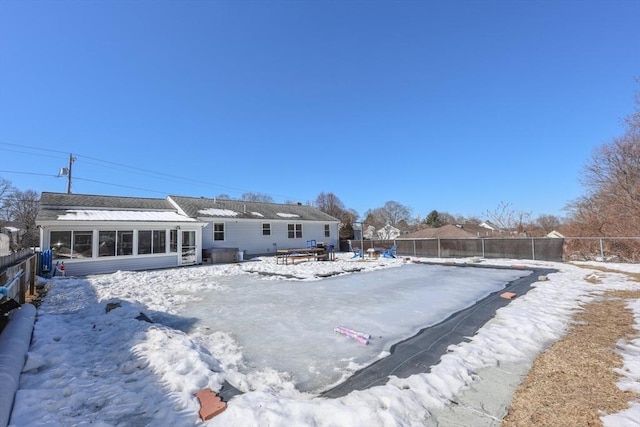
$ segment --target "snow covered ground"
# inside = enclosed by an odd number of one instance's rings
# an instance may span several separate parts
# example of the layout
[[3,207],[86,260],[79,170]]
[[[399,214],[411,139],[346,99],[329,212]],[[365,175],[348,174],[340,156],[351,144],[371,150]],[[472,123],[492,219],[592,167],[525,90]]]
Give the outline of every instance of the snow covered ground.
[[[31,346],[15,403],[10,425],[85,426],[206,425],[217,426],[364,426],[437,425],[437,412],[476,381],[482,380],[483,371],[500,363],[529,363],[541,350],[564,334],[573,313],[582,305],[607,289],[640,289],[640,284],[620,275],[561,263],[503,260],[481,260],[482,264],[501,265],[523,264],[560,270],[497,312],[497,316],[468,341],[454,346],[430,372],[405,379],[392,378],[388,384],[335,399],[323,398],[314,393],[385,354],[394,341],[462,307],[445,303],[468,304],[495,290],[503,276],[488,280],[473,277],[469,269],[449,283],[426,287],[412,281],[420,267],[400,258],[363,261],[339,253],[336,262],[304,262],[294,265],[277,265],[274,258],[259,258],[241,263],[143,272],[125,272],[82,278],[53,279],[48,282],[50,290],[38,313]],[[231,398],[226,411],[204,424],[198,418],[199,404],[193,393],[207,386],[217,392],[225,380],[245,393]],[[640,302],[633,303],[639,338],[619,346],[626,361],[619,387],[640,392]],[[602,415],[606,426],[638,425],[630,421],[640,419],[640,403],[635,402],[627,412]],[[375,335],[368,347],[332,331],[340,323]],[[436,300],[441,313],[425,312],[416,301]],[[610,268],[640,273],[640,265],[606,264]],[[392,277],[407,278],[406,285],[388,287]],[[592,273],[601,278],[598,285],[585,280]],[[250,333],[258,331],[259,338],[252,342]],[[455,262],[478,262],[471,258]]]

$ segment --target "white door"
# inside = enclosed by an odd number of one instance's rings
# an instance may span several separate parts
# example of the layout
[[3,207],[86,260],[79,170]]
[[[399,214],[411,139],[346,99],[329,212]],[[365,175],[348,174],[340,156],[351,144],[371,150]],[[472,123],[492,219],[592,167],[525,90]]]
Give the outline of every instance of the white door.
[[197,260],[196,253],[196,231],[182,231],[182,265],[190,265],[195,264]]

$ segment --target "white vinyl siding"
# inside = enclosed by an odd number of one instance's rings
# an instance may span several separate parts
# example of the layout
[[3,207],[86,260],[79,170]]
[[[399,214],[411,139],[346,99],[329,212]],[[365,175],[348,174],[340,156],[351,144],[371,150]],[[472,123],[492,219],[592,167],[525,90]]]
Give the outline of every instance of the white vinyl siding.
[[[185,227],[181,224],[181,230],[177,229],[177,224],[166,224],[160,229],[157,223],[96,224],[76,223],[67,220],[64,224],[45,225],[42,240],[43,247],[51,247],[56,252],[55,247],[63,248],[59,258],[65,262],[66,274],[72,276],[107,273],[122,270],[147,270],[161,268],[177,267],[181,265],[180,242],[178,238],[179,231],[192,230],[195,234],[194,243],[196,264],[202,261],[201,248],[202,230],[199,225]],[[149,252],[149,236],[151,240],[151,247]]]
[[[311,221],[300,221],[304,234],[302,238],[288,238],[288,225],[292,221],[282,220],[270,220],[270,236],[263,235],[263,225],[266,221],[259,219],[249,219],[245,220],[230,220],[225,222],[225,242],[213,241],[213,221],[209,220],[208,224],[203,230],[203,240],[202,245],[203,249],[220,248],[235,248],[249,255],[263,255],[274,254],[277,249],[289,249],[305,247],[307,240],[313,240],[337,247],[338,223],[330,223],[330,232],[333,237],[325,238],[325,222]],[[206,221],[206,218],[199,218],[200,221]]]

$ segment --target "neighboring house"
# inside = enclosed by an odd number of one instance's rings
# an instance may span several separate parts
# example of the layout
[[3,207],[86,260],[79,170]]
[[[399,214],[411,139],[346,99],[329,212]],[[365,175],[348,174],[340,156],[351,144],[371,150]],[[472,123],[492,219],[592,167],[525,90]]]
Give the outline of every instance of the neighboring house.
[[387,224],[376,232],[377,235],[379,239],[384,240],[392,240],[397,238],[400,236],[401,232],[398,228],[394,227],[389,224]]
[[553,230],[547,234],[546,237],[553,238],[565,238],[565,236],[556,230]]
[[299,204],[282,204],[208,198],[200,198],[173,196],[167,198],[181,213],[206,224],[202,231],[202,249],[236,248],[240,251],[252,255],[275,254],[277,249],[293,249],[306,247],[308,241],[315,240],[317,244],[321,242],[338,248],[339,230],[339,220],[313,207]]
[[488,229],[495,232],[499,232],[502,230],[498,226],[487,220],[479,224],[478,226],[483,228]]
[[455,225],[451,224],[447,224],[437,228],[427,228],[402,236],[402,238],[416,239],[423,238],[467,238],[490,237],[490,230],[476,225],[461,224]]
[[358,223],[354,224],[353,223],[354,237],[352,240],[359,241],[363,238],[369,240],[373,240],[376,236],[376,228],[372,225],[366,225],[363,236],[362,227],[363,223]]
[[83,275],[112,272],[120,270],[139,270],[172,267],[200,263],[202,259],[202,228],[205,224],[183,214],[167,199],[85,195],[42,192],[36,223],[40,230],[40,245],[42,249],[52,249],[53,264],[64,262],[67,275]]
[[9,236],[3,233],[0,233],[0,257],[2,256],[6,256],[10,254],[10,240]]
[[21,241],[26,232],[23,224],[12,221],[10,222],[4,222],[0,228],[0,232],[6,235],[9,239],[9,244],[10,250],[16,250],[17,246]]
[[502,236],[501,230],[490,228],[481,224],[464,223],[462,224],[455,224],[455,226],[464,230],[465,231],[475,235],[475,237],[497,237]]
[[372,225],[367,225],[364,231],[364,238],[366,239],[370,239],[370,240],[374,239],[376,234],[375,235],[376,228]]

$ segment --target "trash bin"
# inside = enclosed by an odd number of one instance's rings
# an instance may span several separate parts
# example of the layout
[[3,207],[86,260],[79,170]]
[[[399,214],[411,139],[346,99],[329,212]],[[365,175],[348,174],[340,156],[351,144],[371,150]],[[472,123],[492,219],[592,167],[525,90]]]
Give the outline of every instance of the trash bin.
[[244,253],[244,251],[238,251],[238,260],[239,262],[243,261]]

